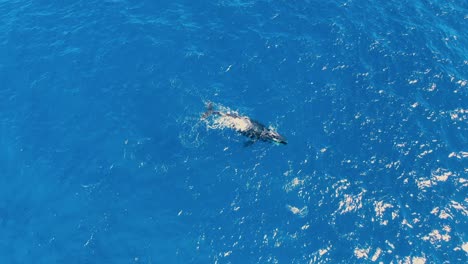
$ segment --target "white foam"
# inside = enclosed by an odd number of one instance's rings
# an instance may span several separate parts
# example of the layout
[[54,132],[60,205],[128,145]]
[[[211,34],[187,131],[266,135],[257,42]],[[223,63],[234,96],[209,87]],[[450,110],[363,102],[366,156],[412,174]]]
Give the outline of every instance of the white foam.
[[304,206],[304,207],[300,209],[297,207],[289,205],[286,205],[287,209],[292,212],[292,213],[301,217],[303,217],[307,215],[308,214],[308,210],[307,206]]
[[352,195],[346,194],[345,193],[344,198],[341,202],[340,200],[338,211],[342,214],[343,214],[359,210],[362,206],[362,197],[365,192],[366,191],[362,191],[362,192],[356,195]]
[[390,203],[385,203],[382,201],[377,201],[379,202],[374,202],[375,212],[376,212],[376,216],[381,217],[387,208],[393,208],[393,205],[389,204]]
[[466,207],[461,204],[457,202],[452,200],[451,203],[450,207],[454,208],[456,210],[461,212],[464,216],[468,216],[468,211]]
[[468,252],[468,242],[464,242],[461,247],[467,254]]
[[425,241],[429,241],[431,244],[435,244],[441,241],[445,241],[446,242],[450,241],[451,237],[449,233],[450,233],[451,229],[449,226],[444,226],[443,229],[444,233],[440,233],[442,232],[438,230],[437,229],[433,230],[427,235],[422,238]]
[[291,191],[297,187],[301,185],[303,185],[304,181],[305,180],[301,180],[297,177],[295,177],[295,178],[291,180],[287,185],[286,183],[285,190],[286,192],[290,192]]
[[425,257],[413,257],[412,260],[412,264],[425,264],[427,260]]
[[431,175],[433,180],[435,181],[439,181],[444,182],[448,179],[448,177],[453,175],[454,174],[446,169],[440,168],[436,169],[438,170],[432,171]]
[[374,254],[371,259],[371,260],[375,262],[379,257],[382,251],[380,248],[377,248]]
[[368,257],[369,251],[370,253],[370,248],[357,248],[357,246],[354,250],[354,254],[358,259],[365,258],[367,259]]

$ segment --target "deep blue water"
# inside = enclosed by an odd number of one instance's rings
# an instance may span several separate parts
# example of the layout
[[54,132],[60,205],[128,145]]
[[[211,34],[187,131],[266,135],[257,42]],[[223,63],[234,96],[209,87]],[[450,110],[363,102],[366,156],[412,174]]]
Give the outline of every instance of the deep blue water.
[[[364,1],[274,1],[223,0],[217,1],[0,1],[0,263],[368,263],[466,263],[468,251],[467,219],[468,215],[468,2],[462,0]],[[244,148],[245,138],[230,131],[208,129],[200,119],[206,101],[216,102],[276,128],[289,139],[285,147],[260,142]]]

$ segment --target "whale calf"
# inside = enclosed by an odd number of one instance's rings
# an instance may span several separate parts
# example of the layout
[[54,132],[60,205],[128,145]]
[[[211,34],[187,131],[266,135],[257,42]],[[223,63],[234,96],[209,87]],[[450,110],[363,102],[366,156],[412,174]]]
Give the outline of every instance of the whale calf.
[[246,144],[246,146],[254,143],[257,141],[270,142],[278,144],[287,144],[286,138],[279,134],[274,128],[266,126],[254,120],[247,116],[242,116],[237,112],[218,105],[215,106],[211,101],[206,104],[207,111],[202,114],[201,119],[207,121],[207,125],[211,128],[223,129],[228,128],[238,132],[250,139]]

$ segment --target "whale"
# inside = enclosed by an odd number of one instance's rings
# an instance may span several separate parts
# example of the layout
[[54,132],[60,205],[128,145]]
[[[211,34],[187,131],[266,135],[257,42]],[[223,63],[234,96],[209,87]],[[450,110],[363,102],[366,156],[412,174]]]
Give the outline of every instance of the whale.
[[208,126],[211,128],[223,129],[228,128],[233,130],[250,139],[244,144],[247,146],[259,141],[274,143],[280,145],[286,145],[287,141],[285,137],[281,135],[272,127],[268,127],[257,121],[250,118],[250,117],[242,115],[235,111],[233,111],[228,108],[210,102],[206,102],[206,111],[202,114],[201,119],[206,121]]

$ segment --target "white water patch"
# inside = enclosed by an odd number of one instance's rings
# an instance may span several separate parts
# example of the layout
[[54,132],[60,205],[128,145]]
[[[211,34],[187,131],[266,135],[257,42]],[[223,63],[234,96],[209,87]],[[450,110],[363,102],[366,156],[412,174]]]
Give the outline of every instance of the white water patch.
[[[379,202],[374,202],[374,208],[376,215],[376,216],[379,221],[381,225],[386,225],[388,224],[388,220],[384,219],[384,212],[385,212],[387,208],[391,208],[395,207],[393,205],[388,203],[384,203],[383,201],[377,201]],[[392,220],[396,217],[396,213],[394,212],[392,212]]]
[[297,177],[296,177],[293,179],[284,187],[286,192],[289,192],[293,190],[299,186],[303,185],[304,184],[304,180],[301,180]]
[[457,108],[453,110],[449,112],[449,113],[451,120],[456,121],[464,121],[468,120],[468,109],[458,108]]
[[371,260],[374,262],[379,258],[381,253],[382,253],[382,250],[379,248],[377,248],[372,257]]
[[468,187],[468,179],[463,178],[459,177],[458,180],[458,182],[462,185],[460,186],[467,187]]
[[442,230],[442,231],[436,229],[431,231],[430,233],[422,238],[422,240],[427,241],[428,241],[432,244],[436,244],[442,241],[448,242],[451,238],[450,234],[451,228],[448,226],[444,226]]
[[246,131],[253,127],[251,120],[247,116],[242,116],[236,111],[234,111],[222,105],[214,104],[213,109],[221,114],[213,114],[207,117],[202,119],[206,124],[209,129],[223,129],[227,128],[235,130],[241,132]]
[[426,188],[432,187],[433,183],[430,179],[425,178],[421,177],[421,178],[416,179],[416,183],[418,187],[421,191],[425,191]]
[[222,115],[214,119],[211,128],[222,129],[226,128],[230,128],[241,132],[249,130],[253,125],[251,121],[248,118],[240,116]]
[[420,191],[425,192],[430,188],[437,186],[437,185],[447,181],[451,178],[457,179],[460,180],[458,177],[459,175],[455,173],[444,168],[438,168],[436,169],[431,171],[431,175],[428,177],[420,177],[415,179],[415,183]]
[[393,208],[393,205],[389,204],[390,203],[385,203],[382,201],[377,201],[379,202],[374,202],[375,212],[376,212],[376,216],[379,217],[383,216],[383,214],[387,208]]
[[400,261],[397,263],[406,264],[425,264],[427,260],[425,257],[405,257],[405,258],[401,263]]
[[335,197],[342,199],[339,202],[338,208],[336,212],[340,214],[346,214],[344,213],[354,212],[358,210],[363,206],[362,202],[362,198],[366,190],[361,188],[361,192],[357,194],[352,194],[344,193],[347,189],[351,187],[350,182],[346,179],[342,179],[331,186],[335,191]]
[[468,252],[468,242],[464,242],[461,247],[467,254]]
[[337,182],[332,186],[335,190],[335,197],[337,197],[341,196],[342,192],[350,187],[350,184],[348,180],[346,179],[344,179]]
[[334,246],[330,245],[325,248],[320,249],[312,254],[311,253],[311,258],[310,258],[308,263],[310,264],[315,263],[329,263],[330,261],[330,259],[329,259],[325,256],[333,247]]
[[371,247],[365,248],[360,248],[356,247],[354,250],[354,256],[359,259],[364,259],[368,260],[369,259],[374,262],[379,258],[383,250],[378,247],[376,249],[373,253],[371,253],[372,249]]
[[447,209],[440,209],[439,207],[435,207],[430,213],[437,216],[441,219],[449,219],[447,218],[453,219],[453,215],[451,214],[450,210],[446,208]]
[[433,181],[445,182],[448,178],[450,176],[454,176],[452,175],[454,174],[446,169],[440,168],[436,169],[438,170],[432,171],[431,177]]
[[344,194],[344,199],[340,201],[338,211],[341,214],[349,213],[350,212],[354,212],[362,208],[362,200],[363,194],[367,191],[363,190],[362,192],[356,195]]
[[308,213],[308,207],[306,206],[302,207],[304,208],[299,208],[294,206],[288,205],[286,205],[286,208],[291,212],[294,214],[299,216],[300,217],[305,217]]
[[318,252],[320,256],[322,256],[328,252],[332,247],[331,244],[329,247],[322,249],[321,248]]
[[[466,207],[459,203],[453,200],[451,202],[450,208],[451,207],[457,211],[459,211],[462,215],[467,216],[468,216],[468,209]],[[468,202],[468,198],[465,198],[465,202]]]
[[354,250],[354,255],[359,259],[363,258],[367,259],[370,251],[370,247],[368,248],[360,248],[356,247]]
[[458,159],[461,159],[468,158],[468,152],[466,151],[460,151],[458,152],[451,152],[448,156],[449,158],[453,158],[454,157]]
[[403,219],[402,221],[402,225],[404,225],[410,228],[413,228],[413,225],[410,224],[407,219]]
[[462,87],[466,86],[468,82],[467,80],[458,80],[457,83],[458,84]]

